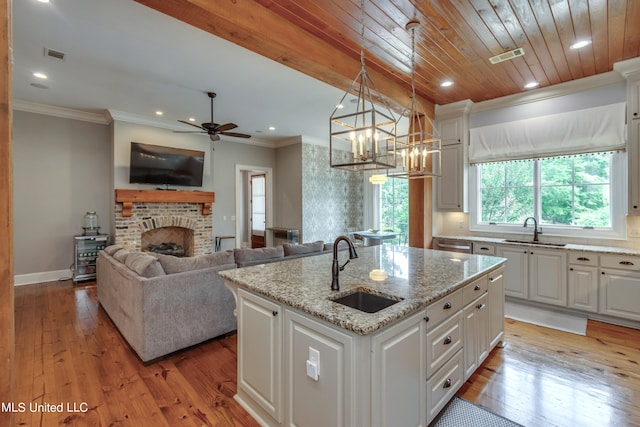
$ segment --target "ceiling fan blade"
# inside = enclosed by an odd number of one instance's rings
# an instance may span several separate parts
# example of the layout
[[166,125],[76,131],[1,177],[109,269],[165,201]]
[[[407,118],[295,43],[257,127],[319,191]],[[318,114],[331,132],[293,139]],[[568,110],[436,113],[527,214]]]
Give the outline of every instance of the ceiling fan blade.
[[209,134],[210,140],[213,141],[219,141],[220,139],[219,135],[215,134]]
[[172,131],[175,133],[208,133],[205,131]]
[[238,127],[236,124],[232,123],[225,123],[227,124],[218,125],[215,129],[216,132],[222,132],[237,128]]
[[232,132],[220,132],[220,134],[227,136],[241,138],[251,138],[251,136],[247,134]]
[[187,121],[182,120],[178,120],[178,122],[182,123],[199,128],[200,129],[204,129],[200,126]]

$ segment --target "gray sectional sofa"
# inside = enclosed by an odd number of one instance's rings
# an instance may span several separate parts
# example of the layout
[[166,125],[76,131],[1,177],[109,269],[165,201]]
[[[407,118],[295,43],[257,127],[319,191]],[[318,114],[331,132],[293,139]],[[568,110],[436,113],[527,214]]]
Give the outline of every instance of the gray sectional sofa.
[[99,302],[125,339],[143,362],[148,362],[173,352],[225,334],[236,329],[235,302],[233,295],[217,272],[223,270],[327,253],[331,246],[319,241],[300,245],[287,244],[274,247],[255,249],[244,248],[193,257],[179,258],[171,256],[130,251],[118,245],[109,246],[100,252],[97,262],[97,285]]

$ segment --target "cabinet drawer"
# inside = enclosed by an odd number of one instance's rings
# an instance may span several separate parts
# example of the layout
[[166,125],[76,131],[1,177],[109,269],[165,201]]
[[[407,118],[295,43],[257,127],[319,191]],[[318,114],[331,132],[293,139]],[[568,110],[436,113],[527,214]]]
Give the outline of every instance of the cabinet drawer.
[[463,382],[463,373],[462,350],[460,350],[430,379],[427,382],[427,423],[430,423],[439,412],[448,402],[455,393],[461,386]]
[[463,308],[463,303],[462,288],[453,293],[444,297],[436,302],[433,303],[427,307],[427,330],[431,330],[444,320],[457,312]]
[[569,252],[569,264],[582,265],[597,266],[598,262],[598,255],[593,253],[583,252]]
[[611,255],[600,255],[600,261],[601,267],[606,268],[610,268],[628,270],[640,270],[640,257],[625,256]]
[[458,310],[455,315],[431,331],[427,333],[426,339],[427,351],[427,378],[437,371],[448,359],[462,347],[462,312]]
[[463,289],[463,306],[465,306],[486,292],[488,288],[488,279],[486,275],[482,277],[467,285]]
[[473,243],[473,253],[476,254],[491,255],[495,255],[495,249],[496,251],[495,245],[491,244],[483,243]]

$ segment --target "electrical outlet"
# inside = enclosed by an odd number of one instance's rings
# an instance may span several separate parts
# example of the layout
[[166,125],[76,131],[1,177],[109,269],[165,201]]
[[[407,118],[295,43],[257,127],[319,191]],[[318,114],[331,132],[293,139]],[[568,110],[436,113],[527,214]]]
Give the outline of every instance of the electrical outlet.
[[318,381],[320,373],[320,364],[319,357],[320,359],[319,351],[309,346],[309,356],[306,362],[306,372],[308,377],[315,381]]
[[636,228],[633,228],[629,230],[629,236],[632,237],[640,237],[640,229]]

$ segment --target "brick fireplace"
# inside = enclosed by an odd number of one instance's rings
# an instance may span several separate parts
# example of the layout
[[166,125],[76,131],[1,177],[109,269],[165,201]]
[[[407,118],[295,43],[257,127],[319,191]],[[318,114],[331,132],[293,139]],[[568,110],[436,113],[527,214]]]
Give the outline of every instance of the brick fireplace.
[[116,190],[115,219],[115,242],[131,250],[145,250],[149,244],[175,243],[184,247],[185,256],[194,256],[209,253],[213,251],[212,220],[210,214],[210,207],[214,197],[213,193],[181,191],[141,190]]

